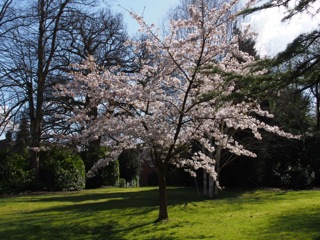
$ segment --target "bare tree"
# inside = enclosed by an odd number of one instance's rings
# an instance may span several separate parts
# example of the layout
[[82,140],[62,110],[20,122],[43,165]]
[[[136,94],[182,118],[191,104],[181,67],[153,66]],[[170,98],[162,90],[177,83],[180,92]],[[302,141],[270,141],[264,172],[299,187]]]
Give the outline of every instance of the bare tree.
[[12,26],[7,28],[7,24],[8,26],[12,21],[16,20],[18,16],[15,13],[15,12],[11,6],[12,6],[13,2],[13,0],[4,0],[3,3],[0,3],[0,37],[6,34],[6,32],[10,31],[12,28]]
[[[105,9],[96,12],[92,12],[76,10],[69,13],[69,17],[66,22],[63,22],[63,31],[61,31],[63,41],[63,53],[60,62],[64,64],[63,71],[68,72],[72,70],[83,71],[83,74],[89,74],[85,69],[75,69],[69,64],[76,63],[80,63],[90,56],[95,57],[99,65],[109,69],[115,66],[119,67],[119,71],[132,71],[132,57],[131,50],[125,43],[128,39],[125,27],[123,22],[122,15],[118,14],[113,14],[109,9]],[[54,99],[56,109],[55,112],[66,116],[73,117],[73,110],[79,108],[83,108],[91,104],[91,99],[88,95],[82,98],[62,97]],[[51,122],[54,123],[54,131],[63,135],[70,134],[81,131],[77,126],[68,124],[68,117],[63,119],[57,118],[51,114]],[[89,141],[87,147],[93,151],[100,146],[101,138]],[[95,118],[98,116],[98,107],[92,106],[91,110],[88,114],[88,117]],[[68,83],[73,80],[65,76],[61,84]]]
[[117,65],[125,65],[126,57],[128,55],[127,48],[124,43],[128,38],[121,14],[114,14],[108,9],[104,9],[93,13],[88,12],[74,11],[69,13],[73,22],[67,21],[64,27],[64,32],[62,33],[66,39],[66,45],[67,49],[65,49],[69,54],[69,59],[71,59],[73,63],[84,61],[89,56],[94,56],[98,63],[106,68]]
[[18,20],[12,22],[12,26],[16,27],[5,34],[4,41],[0,48],[1,60],[1,91],[4,92],[5,102],[8,103],[10,116],[17,114],[24,104],[27,107],[31,133],[30,148],[30,166],[35,172],[36,180],[38,179],[39,163],[39,150],[41,146],[44,119],[46,114],[45,110],[48,104],[46,92],[57,78],[61,66],[58,60],[58,56],[62,54],[61,40],[59,36],[62,21],[68,17],[67,13],[81,5],[86,4],[93,4],[93,0],[65,0],[59,1],[55,0],[51,1],[47,0],[35,0],[26,4],[22,1],[19,7],[23,9],[23,24],[19,24]]

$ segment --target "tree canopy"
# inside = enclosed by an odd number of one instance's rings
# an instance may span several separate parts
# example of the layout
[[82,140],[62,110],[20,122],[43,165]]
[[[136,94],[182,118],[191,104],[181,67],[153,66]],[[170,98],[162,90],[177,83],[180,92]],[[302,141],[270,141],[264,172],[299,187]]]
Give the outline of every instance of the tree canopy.
[[[235,19],[237,14],[231,10],[236,2],[222,4],[220,8],[211,8],[202,1],[198,2],[189,6],[189,16],[185,19],[172,20],[170,24],[170,33],[163,38],[138,15],[131,13],[138,22],[146,37],[144,46],[149,54],[149,59],[139,59],[141,67],[140,71],[128,74],[118,71],[117,67],[102,70],[93,57],[89,57],[84,63],[73,65],[79,70],[72,73],[73,81],[65,85],[56,86],[59,94],[81,98],[84,94],[90,97],[90,103],[87,107],[74,109],[74,117],[69,119],[71,123],[79,125],[84,129],[78,137],[85,140],[103,137],[105,145],[113,149],[113,153],[105,159],[98,162],[92,172],[97,168],[106,164],[111,160],[115,159],[115,154],[119,154],[122,149],[137,148],[145,153],[145,157],[152,161],[159,177],[159,197],[160,201],[159,220],[168,218],[166,192],[166,172],[169,164],[185,168],[191,175],[195,175],[195,171],[201,168],[217,181],[217,173],[215,169],[216,160],[214,156],[217,147],[221,147],[234,154],[255,157],[256,154],[247,149],[232,137],[225,133],[224,128],[237,129],[248,129],[256,139],[261,139],[261,130],[275,133],[285,137],[295,137],[282,131],[278,127],[269,125],[263,122],[258,116],[273,117],[266,111],[262,110],[257,102],[249,98],[238,100],[231,96],[239,90],[238,78],[226,78],[221,72],[239,76],[246,75],[258,75],[264,72],[252,73],[249,66],[255,61],[253,57],[239,49],[238,35],[230,37],[227,30],[228,19]],[[191,144],[195,139],[204,147],[199,151],[191,154]],[[96,118],[87,118],[92,106],[97,106],[99,114]],[[140,42],[132,40],[126,43],[139,49]],[[185,157],[185,151],[190,152],[191,157]]]

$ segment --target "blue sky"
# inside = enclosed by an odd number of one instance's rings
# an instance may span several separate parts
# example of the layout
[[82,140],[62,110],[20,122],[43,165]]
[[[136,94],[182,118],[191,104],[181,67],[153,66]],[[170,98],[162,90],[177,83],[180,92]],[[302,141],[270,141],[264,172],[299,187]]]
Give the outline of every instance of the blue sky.
[[[261,56],[271,56],[280,51],[285,49],[286,45],[301,33],[313,30],[320,27],[320,14],[314,17],[305,14],[296,16],[290,22],[282,23],[281,18],[283,15],[284,9],[280,8],[276,8],[263,11],[261,11],[249,17],[247,22],[258,35],[256,41],[256,47]],[[154,23],[157,27],[161,24],[161,20],[165,17],[168,10],[176,5],[181,1],[177,0],[101,0],[106,2],[114,10],[112,11],[123,13],[125,22],[128,29],[128,33],[132,36],[136,33],[139,27],[137,23],[130,16],[127,10],[132,10],[140,15],[143,15],[148,24]],[[315,3],[315,9],[320,6],[320,1]],[[296,0],[292,0],[293,3]]]
[[151,24],[152,23],[157,26],[161,24],[162,19],[166,16],[167,11],[172,7],[179,3],[179,0],[107,0],[107,4],[111,6],[114,11],[117,12],[123,13],[125,22],[128,28],[128,33],[133,36],[137,31],[139,27],[137,23],[131,17],[126,9],[130,11],[133,11],[140,15],[143,15],[147,23]]

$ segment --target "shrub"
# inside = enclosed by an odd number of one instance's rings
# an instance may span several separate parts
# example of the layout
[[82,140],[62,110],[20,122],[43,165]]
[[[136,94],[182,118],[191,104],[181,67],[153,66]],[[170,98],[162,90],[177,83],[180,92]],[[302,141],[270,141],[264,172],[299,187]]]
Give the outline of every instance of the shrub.
[[113,161],[115,162],[111,162],[106,166],[101,168],[96,171],[94,176],[86,179],[86,187],[89,188],[96,188],[108,186],[117,186],[119,181],[119,170],[118,161]]
[[122,187],[123,188],[127,186],[126,181],[124,178],[120,178],[118,183],[118,187]]
[[308,166],[304,167],[299,163],[294,166],[289,166],[283,170],[279,168],[274,171],[274,175],[277,177],[279,185],[282,187],[297,189],[304,189],[311,188],[315,179],[315,174],[313,170],[312,170],[310,166]]
[[311,136],[307,136],[305,139],[304,144],[305,156],[306,154],[305,159],[309,160],[308,163],[315,173],[315,177],[314,186],[319,187],[320,187],[320,147],[319,149],[320,143],[320,134],[319,132],[314,134]]
[[133,187],[139,187],[140,185],[139,181],[140,182],[139,176],[138,176],[130,182],[130,186]]
[[34,175],[32,171],[28,170],[29,161],[28,160],[28,156],[25,150],[25,154],[21,154],[15,153],[10,149],[4,149],[0,151],[0,194],[4,194],[22,192],[30,190],[32,185],[34,181]]
[[120,173],[120,177],[125,179],[127,183],[128,182],[131,182],[135,180],[139,175],[141,170],[141,162],[137,153],[134,149],[127,149],[123,151],[122,151],[118,158],[119,160]]
[[[120,177],[119,169],[119,165],[118,161],[112,161],[106,166],[99,169],[95,172],[95,176],[86,179],[86,187],[89,188],[95,188],[107,186],[117,186],[119,182],[119,175]],[[107,149],[103,147],[101,147],[95,150],[82,152],[81,155],[84,161],[86,168],[86,172],[88,172],[98,160],[104,158],[107,153]]]
[[85,186],[85,169],[84,164],[80,156],[75,154],[69,149],[61,149],[55,148],[50,150],[41,152],[40,155],[40,181],[43,185],[43,188],[47,190],[82,190]]

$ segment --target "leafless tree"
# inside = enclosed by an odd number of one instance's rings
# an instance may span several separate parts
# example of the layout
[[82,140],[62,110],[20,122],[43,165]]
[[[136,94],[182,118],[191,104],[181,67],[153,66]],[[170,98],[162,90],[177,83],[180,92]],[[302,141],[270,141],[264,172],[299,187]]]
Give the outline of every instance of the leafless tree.
[[[11,30],[3,32],[3,40],[0,48],[1,60],[1,83],[0,87],[4,101],[8,105],[7,116],[2,120],[7,120],[19,112],[23,105],[27,107],[30,126],[31,137],[30,146],[30,166],[35,172],[36,179],[38,179],[39,163],[39,151],[41,144],[43,129],[43,125],[48,104],[47,97],[47,90],[49,89],[60,74],[59,69],[61,65],[58,60],[58,56],[62,54],[63,49],[61,45],[63,41],[59,38],[61,29],[62,31],[61,23],[69,17],[68,13],[80,6],[94,3],[94,0],[34,0],[27,3],[23,1],[19,1],[19,5],[12,10],[19,8],[22,13],[21,18],[12,19],[7,29]],[[7,1],[9,4],[13,1]]]

